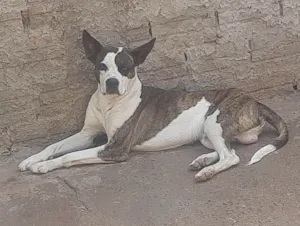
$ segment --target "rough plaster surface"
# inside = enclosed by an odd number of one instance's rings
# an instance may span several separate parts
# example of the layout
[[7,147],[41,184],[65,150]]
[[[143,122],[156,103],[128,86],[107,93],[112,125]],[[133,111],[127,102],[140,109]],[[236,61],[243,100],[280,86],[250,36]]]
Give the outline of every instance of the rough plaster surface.
[[134,47],[149,40],[152,36],[157,38],[156,46],[146,62],[139,70],[142,80],[148,84],[165,88],[196,89],[218,87],[239,86],[251,91],[266,89],[270,87],[292,89],[292,83],[298,81],[300,68],[300,2],[296,0],[215,0],[211,1],[205,0],[93,0],[86,1],[78,0],[1,0],[0,19],[0,134],[1,150],[14,150],[21,144],[55,136],[59,137],[66,136],[80,128],[83,122],[84,110],[91,94],[96,88],[94,79],[91,73],[92,66],[85,58],[81,44],[81,31],[86,29],[105,44]]

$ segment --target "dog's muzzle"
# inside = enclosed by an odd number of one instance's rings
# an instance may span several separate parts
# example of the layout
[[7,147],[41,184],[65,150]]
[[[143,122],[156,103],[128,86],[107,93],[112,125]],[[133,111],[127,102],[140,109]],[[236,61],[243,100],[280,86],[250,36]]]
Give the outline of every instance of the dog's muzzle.
[[119,82],[118,80],[114,78],[111,78],[107,80],[106,83],[106,93],[111,94],[119,94]]

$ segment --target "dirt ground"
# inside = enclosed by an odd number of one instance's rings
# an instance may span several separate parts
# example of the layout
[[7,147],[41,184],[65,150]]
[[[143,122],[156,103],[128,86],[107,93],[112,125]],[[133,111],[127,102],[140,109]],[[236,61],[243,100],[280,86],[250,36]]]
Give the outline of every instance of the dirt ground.
[[34,175],[28,172],[22,173],[17,171],[17,164],[26,157],[41,150],[40,147],[25,148],[21,151],[0,160],[0,226],[81,226],[85,225],[92,226],[151,226],[178,225],[186,226],[190,225],[221,226],[296,226],[300,224],[300,92],[267,99],[262,101],[275,110],[287,121],[290,131],[290,141],[285,147],[275,153],[269,155],[256,165],[250,166],[244,166],[255,151],[275,138],[276,134],[273,129],[267,128],[257,144],[245,146],[241,145],[234,145],[241,161],[238,166],[219,174],[209,181],[202,183],[195,183],[194,178],[195,172],[187,170],[189,163],[195,158],[209,150],[198,144],[188,146],[165,152],[151,153],[134,155],[128,162],[112,165],[99,165],[76,167],[54,171],[44,175]]

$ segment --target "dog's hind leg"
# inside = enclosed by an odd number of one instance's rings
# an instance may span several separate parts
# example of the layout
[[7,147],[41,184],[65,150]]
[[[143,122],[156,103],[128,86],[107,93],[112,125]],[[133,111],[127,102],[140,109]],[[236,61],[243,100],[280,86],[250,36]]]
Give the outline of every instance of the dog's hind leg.
[[[192,162],[189,166],[191,170],[199,170],[216,162],[219,160],[219,156],[217,152],[215,151],[210,153],[204,154],[201,155],[194,160]],[[201,140],[202,145],[209,149],[215,150],[214,149],[213,145],[205,134],[204,134]]]
[[207,148],[210,149],[214,150],[214,147],[211,142],[205,134],[204,134],[201,140],[201,144]]
[[211,142],[219,157],[219,161],[212,165],[206,167],[196,174],[195,177],[197,181],[204,181],[211,178],[216,174],[229,168],[239,163],[239,157],[235,154],[235,150],[230,148],[229,141],[225,139],[222,135],[223,135],[223,130],[220,123],[217,122],[217,117],[220,113],[217,109],[212,115],[208,116],[204,124],[204,132],[208,138]]
[[42,151],[36,154],[31,156],[23,161],[18,166],[19,170],[24,171],[28,169],[33,165],[38,162],[46,161],[47,160],[53,156],[58,156],[67,153],[84,149],[88,148],[93,145],[93,140],[97,135],[97,133],[92,131],[86,130],[82,130],[82,131],[74,135],[63,140],[53,144],[47,147]]
[[32,172],[37,173],[46,173],[55,169],[66,167],[71,167],[71,166],[87,164],[112,163],[112,161],[108,161],[102,160],[99,156],[98,158],[98,153],[104,150],[105,146],[106,145],[102,145],[102,146],[92,148],[67,154],[63,156],[50,160],[36,163],[36,164],[30,166],[29,168]]

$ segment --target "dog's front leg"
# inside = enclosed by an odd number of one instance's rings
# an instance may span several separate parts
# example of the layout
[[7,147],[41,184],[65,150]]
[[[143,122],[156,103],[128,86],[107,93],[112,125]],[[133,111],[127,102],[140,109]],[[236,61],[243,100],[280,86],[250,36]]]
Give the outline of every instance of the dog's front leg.
[[106,161],[98,157],[98,153],[99,153],[104,150],[106,145],[101,146],[84,150],[71,153],[65,155],[51,160],[40,162],[37,163],[29,167],[30,170],[35,173],[46,173],[55,169],[66,167],[71,167],[71,166],[87,164],[111,163],[114,161]]
[[37,173],[46,173],[55,169],[73,166],[77,165],[90,164],[96,164],[103,163],[101,164],[119,162],[127,160],[128,156],[128,153],[130,149],[128,146],[124,145],[120,146],[117,142],[111,141],[113,142],[97,147],[88,149],[67,154],[57,158],[53,159],[47,161],[39,162],[30,166],[29,168],[32,172]]
[[59,155],[61,153],[66,153],[80,150],[85,149],[89,147],[93,144],[93,139],[97,136],[97,132],[92,130],[83,130],[78,133],[59,142],[53,144],[47,147],[42,151],[32,156],[31,156],[23,161],[18,166],[19,170],[24,171],[28,169],[36,163],[48,160],[51,156]]
[[47,161],[39,162],[30,166],[29,168],[32,172],[37,173],[46,173],[55,169],[72,166],[79,165],[88,164],[111,163],[125,161],[128,159],[128,155],[131,147],[128,142],[128,139],[123,142],[120,140],[116,141],[112,139],[109,143],[98,147],[88,149],[67,154],[57,158],[53,159]]

